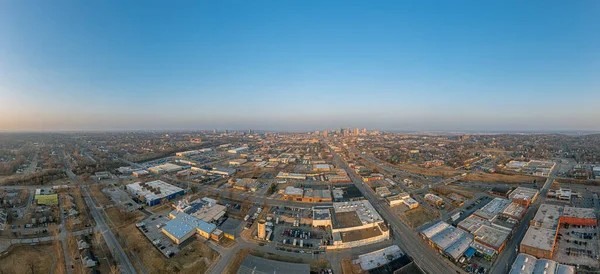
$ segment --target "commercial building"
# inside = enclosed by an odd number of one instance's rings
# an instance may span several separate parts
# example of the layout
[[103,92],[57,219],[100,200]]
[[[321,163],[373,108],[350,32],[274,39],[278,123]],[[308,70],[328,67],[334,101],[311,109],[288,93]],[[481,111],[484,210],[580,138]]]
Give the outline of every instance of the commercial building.
[[474,237],[474,241],[493,249],[499,254],[504,248],[507,240],[510,235],[510,231],[486,225],[483,225],[473,232]]
[[458,261],[473,242],[473,236],[461,229],[458,229],[442,221],[441,221],[422,231],[421,236],[434,248],[439,251],[453,261]]
[[164,163],[166,164],[163,164],[148,168],[148,171],[155,174],[169,173],[179,171],[183,169],[183,167],[181,166],[169,163]]
[[375,190],[377,195],[381,197],[386,197],[391,195],[392,194],[388,187],[383,186],[381,187],[376,187]]
[[472,214],[457,224],[457,227],[464,230],[465,231],[472,234],[476,231],[481,227],[485,225],[491,225],[491,222],[485,219],[479,217],[473,214]]
[[332,166],[328,164],[314,164],[313,167],[313,171],[320,172],[328,172],[332,170]]
[[433,205],[439,206],[439,205],[443,204],[443,199],[436,195],[429,193],[428,193],[424,195],[425,202],[426,201]]
[[236,159],[234,160],[229,161],[229,165],[238,166],[242,165],[248,161],[245,159]]
[[595,226],[597,225],[597,221],[595,209],[591,208],[580,208],[565,206],[562,216],[560,218],[560,223],[566,223],[572,225]]
[[291,179],[306,180],[306,176],[305,174],[291,173],[283,172],[279,172],[276,177],[276,178],[281,179]]
[[198,150],[192,150],[190,151],[178,152],[177,151],[176,156],[183,157],[187,157],[199,154],[202,153]]
[[132,175],[137,178],[146,176],[150,173],[146,170],[136,170],[132,172]]
[[526,211],[526,207],[519,203],[513,202],[507,206],[503,211],[498,214],[501,216],[503,216],[507,218],[511,218],[517,220],[521,220],[524,215]]
[[177,244],[180,244],[191,237],[197,233],[199,235],[207,239],[211,239],[211,235],[216,229],[216,225],[212,224],[206,222],[196,218],[183,212],[175,212],[170,212],[169,216],[171,220],[165,223],[165,225],[160,230],[173,241]]
[[184,194],[184,190],[178,187],[171,185],[160,180],[148,182],[138,182],[126,185],[126,188],[131,194],[135,196],[143,202],[150,206],[158,204],[164,199],[170,200],[175,198]]
[[408,193],[401,193],[398,195],[390,196],[386,197],[386,201],[387,201],[389,206],[392,207],[402,204],[406,205],[409,209],[413,209],[419,206],[419,203],[408,195]]
[[500,212],[503,212],[506,207],[511,203],[510,200],[505,199],[496,197],[491,201],[483,207],[477,210],[473,213],[475,215],[491,222],[495,219]]
[[[205,197],[200,199],[200,198],[190,202],[186,199],[179,201],[175,206],[175,210],[170,213],[182,212],[190,215],[206,222],[214,222],[218,220],[226,214],[227,207],[223,205],[217,204],[216,200],[209,198]],[[171,218],[175,218],[173,215]]]
[[387,264],[403,256],[401,249],[397,245],[393,245],[388,247],[368,253],[360,255],[358,257],[354,262],[355,264],[359,264],[362,270],[365,271],[371,270]]
[[7,213],[4,209],[0,209],[0,231],[3,230],[7,227]]
[[246,256],[236,274],[273,274],[277,273],[296,274],[310,274],[310,265],[308,264],[293,263],[271,260],[255,256],[249,254]]
[[241,147],[237,148],[231,149],[226,152],[234,154],[239,154],[245,152],[249,151],[248,150],[248,147]]
[[552,229],[537,227],[530,227],[527,231],[520,245],[520,252],[528,254],[539,258],[552,259],[553,254],[556,242],[557,231],[556,229]]
[[509,196],[512,191],[512,189],[507,187],[493,187],[488,193],[491,195],[498,197],[505,198],[509,198]]
[[211,171],[210,169],[209,173],[215,175],[220,175],[226,177],[231,176],[236,173],[236,170],[234,169],[220,166],[216,166],[218,167],[214,167]]
[[331,215],[330,208],[314,207],[313,208],[313,217],[312,226],[315,227],[331,227]]
[[297,201],[301,201],[303,196],[303,194],[304,192],[302,188],[298,188],[291,186],[287,186],[284,190],[282,197],[285,200]]
[[538,259],[533,256],[523,253],[519,253],[512,266],[509,274],[575,274],[576,272],[575,267],[566,265],[560,264],[554,261],[546,259]]
[[326,249],[340,249],[349,248],[371,244],[383,241],[389,239],[389,230],[381,217],[369,202],[364,199],[359,201],[333,203],[331,218],[333,245],[327,246]]
[[306,188],[304,189],[291,186],[287,186],[284,190],[282,196],[284,200],[298,201],[305,202],[331,202],[332,198],[331,193],[329,189],[318,189]]
[[258,180],[249,178],[243,178],[241,179],[232,179],[231,178],[230,183],[232,183],[232,188],[239,190],[252,192],[256,192],[258,187],[259,187],[260,183]]
[[377,173],[373,173],[368,176],[365,176],[362,178],[363,182],[368,182],[372,181],[383,180],[384,178],[385,177],[381,174]]
[[517,203],[527,207],[536,200],[539,193],[536,189],[522,187],[518,187],[510,193],[509,198],[515,203]]
[[542,204],[539,208],[534,217],[530,222],[530,226],[533,226],[541,228],[551,229],[555,229],[558,227],[560,216],[563,214],[564,208],[563,206],[552,205],[548,204]]

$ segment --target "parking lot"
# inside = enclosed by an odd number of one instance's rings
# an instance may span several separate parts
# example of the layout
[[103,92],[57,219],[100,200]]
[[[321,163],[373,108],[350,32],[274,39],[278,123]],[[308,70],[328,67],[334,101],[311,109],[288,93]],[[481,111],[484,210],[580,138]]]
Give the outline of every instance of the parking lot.
[[[145,235],[146,237],[164,256],[169,257],[174,255],[178,253],[181,249],[178,245],[172,242],[172,240],[162,233],[160,228],[170,219],[165,215],[169,212],[163,212],[165,213],[152,215],[141,222],[137,224],[139,231]],[[185,246],[186,243],[182,243],[182,247]],[[195,239],[195,236],[189,239]]]
[[558,233],[557,244],[553,259],[558,262],[573,265],[585,265],[595,267],[600,267],[600,264],[598,260],[599,252],[598,237],[596,227],[585,226],[583,227],[571,225],[567,228],[561,226]]
[[111,186],[102,189],[102,192],[106,194],[113,202],[121,207],[126,211],[131,212],[139,209],[140,205],[134,201],[128,193],[122,189],[117,187]]

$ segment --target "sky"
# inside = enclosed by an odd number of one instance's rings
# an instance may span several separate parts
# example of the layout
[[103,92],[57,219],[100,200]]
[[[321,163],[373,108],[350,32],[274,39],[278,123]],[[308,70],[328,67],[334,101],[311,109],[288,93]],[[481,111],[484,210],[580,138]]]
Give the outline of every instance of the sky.
[[148,129],[214,129],[312,130],[344,126],[386,130],[600,130],[600,1],[590,0],[572,1],[238,1],[63,1],[0,0],[0,131],[115,130]]

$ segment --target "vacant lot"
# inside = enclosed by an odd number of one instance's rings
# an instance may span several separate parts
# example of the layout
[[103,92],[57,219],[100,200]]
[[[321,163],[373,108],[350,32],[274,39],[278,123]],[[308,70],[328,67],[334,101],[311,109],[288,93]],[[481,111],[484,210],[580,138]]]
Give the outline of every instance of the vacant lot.
[[4,273],[49,273],[49,269],[54,265],[54,273],[64,273],[64,262],[62,256],[62,251],[59,245],[39,245],[37,246],[22,245],[18,246],[15,246],[9,249],[8,253],[0,258],[0,270]]
[[409,225],[413,228],[418,227],[426,223],[434,220],[439,217],[439,213],[428,210],[421,206],[417,207],[419,208],[412,209],[405,212],[401,214],[401,218]]
[[479,173],[470,174],[460,180],[463,181],[492,182],[511,183],[532,183],[536,178],[538,182],[539,181],[545,181],[545,178],[525,175],[511,175],[499,174],[485,173],[481,172]]
[[[218,260],[219,254],[211,249],[206,245],[198,240],[192,239],[180,252],[170,259],[168,259],[157,250],[148,239],[144,237],[140,231],[135,226],[135,224],[130,224],[119,230],[120,235],[125,239],[129,247],[129,251],[133,252],[148,273],[205,273],[212,264]],[[133,264],[137,267],[136,263]]]

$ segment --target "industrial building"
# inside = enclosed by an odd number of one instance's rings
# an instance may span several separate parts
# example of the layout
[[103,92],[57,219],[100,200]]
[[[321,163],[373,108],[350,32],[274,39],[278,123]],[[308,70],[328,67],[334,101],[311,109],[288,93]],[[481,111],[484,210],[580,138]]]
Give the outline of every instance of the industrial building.
[[[210,198],[204,197],[205,198],[200,198],[193,201],[189,202],[185,199],[178,202],[175,206],[175,210],[170,213],[170,215],[175,213],[182,212],[190,215],[206,222],[214,222],[218,220],[226,214],[227,207],[223,205],[217,204],[216,200]],[[171,218],[175,218],[173,215]]]
[[386,197],[391,195],[392,194],[388,187],[384,186],[380,187],[376,187],[376,189],[375,190],[377,195],[381,197]]
[[198,150],[192,150],[190,151],[178,152],[177,151],[176,156],[183,157],[187,157],[199,154],[202,153]]
[[510,193],[509,198],[515,203],[517,203],[527,207],[536,200],[539,193],[536,189],[522,187],[518,187]]
[[509,274],[536,274],[540,273],[553,274],[575,274],[576,272],[575,267],[566,265],[560,264],[554,261],[546,259],[538,259],[533,256],[523,253],[519,253],[512,266]]
[[328,164],[314,164],[313,167],[313,171],[320,172],[328,172],[332,170],[332,166]]
[[[369,202],[364,199],[359,201],[333,203],[332,213],[330,215],[330,221],[333,241],[333,245],[327,246],[326,249],[344,249],[376,243],[389,239],[389,230],[381,217]],[[320,224],[326,223],[326,220],[318,220]],[[328,216],[322,215],[323,219]]]
[[231,178],[230,183],[232,183],[232,188],[235,189],[239,190],[252,192],[256,192],[258,187],[259,187],[260,183],[258,180],[249,178],[243,178],[241,179],[232,179]]
[[163,164],[148,168],[148,171],[152,173],[157,174],[167,173],[176,172],[181,170],[184,168],[181,166],[169,163],[164,163],[166,164]]
[[402,204],[406,205],[409,209],[413,209],[418,207],[419,203],[408,195],[408,193],[400,193],[399,195],[389,196],[386,198],[386,202],[387,200],[389,206],[392,207]]
[[424,195],[425,202],[426,201],[433,205],[439,206],[439,205],[443,204],[443,199],[436,195],[429,193],[428,193]]
[[357,256],[359,257],[352,263],[359,264],[362,270],[365,271],[371,270],[387,264],[403,256],[404,255],[400,249],[397,245],[393,245],[388,247],[368,253]]
[[546,204],[542,204],[531,221],[530,226],[523,239],[520,246],[522,252],[539,258],[552,259],[555,247],[559,227],[563,224],[591,226],[596,226],[597,222],[595,210],[591,208],[578,208],[566,206],[559,206]]
[[248,161],[245,159],[236,159],[229,161],[229,165],[235,166],[239,166],[244,164]]
[[230,176],[236,173],[236,170],[234,169],[225,167],[217,166],[218,167],[214,167],[211,171],[210,169],[209,173],[215,175],[220,175],[226,177]]
[[241,147],[237,148],[231,149],[226,152],[234,154],[239,154],[245,152],[247,152],[249,148],[247,147]]
[[474,241],[493,249],[497,252],[495,253],[498,254],[505,248],[505,244],[509,237],[511,232],[509,230],[501,229],[493,226],[483,225],[473,232],[474,237]]
[[485,225],[491,225],[491,222],[485,219],[484,219],[472,214],[457,224],[457,227],[464,230],[465,231],[472,234],[476,231],[481,227]]
[[146,170],[134,170],[136,171],[132,171],[132,175],[137,178],[146,176],[150,173]]
[[330,208],[313,207],[313,217],[312,226],[317,227],[331,227],[331,215]]
[[517,220],[521,220],[523,217],[526,211],[526,207],[519,203],[513,202],[507,206],[503,211],[498,214],[501,216],[503,216],[507,218],[511,218]]
[[170,200],[175,198],[184,194],[184,190],[178,187],[171,185],[160,180],[148,182],[138,182],[126,185],[126,189],[133,195],[139,199],[143,202],[150,206],[157,205],[164,199]]
[[283,172],[279,172],[276,177],[276,178],[281,179],[291,179],[306,180],[306,176],[305,174],[291,173]]
[[285,200],[307,202],[331,202],[332,198],[331,193],[329,189],[319,189],[305,188],[305,189],[288,186],[283,190],[282,197]]
[[506,207],[511,203],[510,200],[505,199],[496,197],[491,201],[483,207],[475,211],[473,214],[477,216],[487,220],[491,222],[495,219],[500,212],[503,212]]
[[473,242],[473,236],[461,229],[458,229],[442,221],[441,221],[424,230],[419,234],[434,248],[439,251],[453,261],[458,261],[471,245]]
[[191,237],[197,233],[199,235],[207,239],[211,239],[211,235],[216,229],[216,225],[208,223],[183,212],[175,212],[170,212],[169,216],[171,220],[165,223],[165,224],[161,229],[162,232],[177,244],[180,244]]
[[272,274],[276,273],[297,274],[310,274],[310,264],[291,263],[266,259],[248,254],[238,269],[237,274]]

